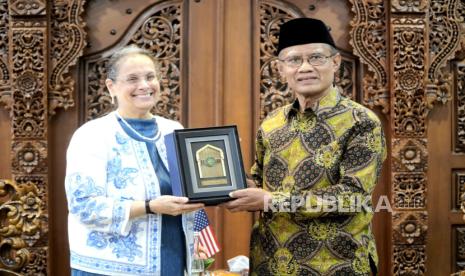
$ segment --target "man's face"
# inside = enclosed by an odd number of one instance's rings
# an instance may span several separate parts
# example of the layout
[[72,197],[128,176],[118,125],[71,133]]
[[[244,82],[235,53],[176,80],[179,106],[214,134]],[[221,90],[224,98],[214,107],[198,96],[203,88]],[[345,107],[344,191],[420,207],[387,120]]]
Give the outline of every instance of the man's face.
[[280,52],[279,57],[280,62],[278,67],[281,75],[286,79],[288,85],[295,93],[306,97],[317,98],[325,94],[332,87],[334,76],[338,69],[340,64],[341,58],[339,54],[332,55],[330,46],[322,43],[312,43],[310,44],[298,45],[285,48]]

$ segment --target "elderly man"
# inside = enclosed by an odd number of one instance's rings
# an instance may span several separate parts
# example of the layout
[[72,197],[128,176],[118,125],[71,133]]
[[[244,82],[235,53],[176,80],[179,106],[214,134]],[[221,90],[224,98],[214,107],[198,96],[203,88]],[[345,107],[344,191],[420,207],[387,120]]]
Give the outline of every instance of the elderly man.
[[371,208],[371,196],[386,155],[385,141],[380,121],[372,111],[353,101],[342,96],[333,84],[341,62],[341,57],[325,24],[319,20],[308,18],[299,18],[287,22],[281,26],[278,50],[279,72],[295,95],[295,101],[272,112],[262,123],[258,131],[256,143],[256,159],[252,171],[253,181],[249,181],[250,188],[230,193],[235,199],[224,205],[232,211],[260,211],[260,217],[252,232],[251,245],[251,275],[365,275],[376,274],[377,254],[371,227],[373,212]]

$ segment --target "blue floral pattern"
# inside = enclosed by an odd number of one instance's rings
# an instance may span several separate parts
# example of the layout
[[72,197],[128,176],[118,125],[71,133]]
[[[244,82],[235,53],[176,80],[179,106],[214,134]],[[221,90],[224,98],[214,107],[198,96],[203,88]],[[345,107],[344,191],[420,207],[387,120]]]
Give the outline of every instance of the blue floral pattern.
[[98,249],[103,249],[107,247],[108,243],[107,239],[106,238],[106,234],[98,231],[94,231],[90,232],[88,237],[87,244],[88,246],[97,248]]
[[101,214],[104,209],[108,207],[106,203],[98,203],[95,199],[95,197],[104,195],[104,189],[95,185],[95,181],[90,177],[84,177],[79,174],[74,174],[68,178],[69,184],[69,209],[70,213],[78,215],[82,223],[97,226],[105,226],[104,220],[105,221],[109,219]]
[[125,153],[129,153],[129,144],[130,140],[129,139],[118,132],[115,134],[115,138],[117,143],[120,147],[120,150]]
[[99,249],[104,249],[108,246],[112,249],[112,253],[118,258],[126,258],[130,261],[134,261],[136,256],[142,256],[142,246],[136,243],[137,241],[137,233],[143,230],[140,226],[140,222],[134,222],[128,235],[124,236],[116,234],[109,234],[96,231],[93,231],[89,233],[87,241],[87,245],[94,248]]
[[[129,219],[130,201],[156,197],[161,194],[146,144],[135,140],[122,131],[114,113],[108,115],[85,124],[74,134],[67,152],[66,192],[69,205],[69,220],[70,254],[71,266],[78,269],[87,270],[104,275],[160,275],[161,216],[156,215],[144,216],[134,219]],[[179,127],[178,123],[159,119],[166,134]],[[189,248],[192,248],[192,228],[187,224],[183,226]],[[162,143],[162,137],[157,137],[157,147]],[[161,153],[161,157],[166,165],[166,155]],[[187,254],[187,264],[191,254]]]
[[108,182],[112,182],[115,187],[119,189],[124,189],[130,181],[131,183],[135,177],[135,173],[139,171],[135,168],[122,167],[122,163],[121,156],[117,149],[113,149],[115,155],[113,159],[109,160],[108,165],[108,169],[107,174]]

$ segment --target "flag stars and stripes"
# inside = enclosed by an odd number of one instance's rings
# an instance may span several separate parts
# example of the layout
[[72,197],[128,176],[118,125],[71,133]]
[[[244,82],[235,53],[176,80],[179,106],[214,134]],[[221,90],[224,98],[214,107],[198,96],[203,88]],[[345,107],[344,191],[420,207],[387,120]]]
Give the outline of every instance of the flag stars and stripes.
[[199,242],[202,247],[206,250],[207,257],[210,257],[215,254],[219,252],[220,250],[217,240],[214,233],[211,228],[209,222],[207,215],[204,208],[196,213],[194,223],[194,231],[199,232]]

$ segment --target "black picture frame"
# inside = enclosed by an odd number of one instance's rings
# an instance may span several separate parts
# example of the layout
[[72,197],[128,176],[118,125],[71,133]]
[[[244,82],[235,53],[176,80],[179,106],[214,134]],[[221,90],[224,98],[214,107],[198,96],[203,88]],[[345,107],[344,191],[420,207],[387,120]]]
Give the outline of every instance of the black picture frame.
[[170,134],[165,136],[165,143],[167,152],[171,182],[173,191],[173,195],[188,197],[190,203],[201,202],[207,205],[215,205],[230,200],[229,193],[233,191],[247,187],[237,127],[235,125],[228,126],[201,128],[179,129]]

